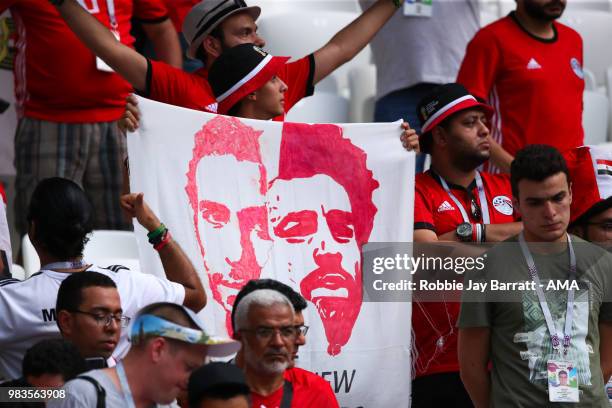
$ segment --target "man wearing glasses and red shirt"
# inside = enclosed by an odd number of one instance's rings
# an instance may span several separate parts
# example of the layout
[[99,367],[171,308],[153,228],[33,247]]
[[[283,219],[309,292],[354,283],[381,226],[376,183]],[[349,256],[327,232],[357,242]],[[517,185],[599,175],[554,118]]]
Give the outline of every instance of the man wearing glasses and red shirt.
[[[461,242],[498,242],[517,234],[523,228],[512,206],[510,181],[507,176],[478,172],[478,167],[488,159],[490,154],[490,135],[487,123],[493,108],[480,103],[460,84],[452,83],[437,87],[418,104],[417,109],[422,128],[420,143],[422,151],[431,154],[431,169],[416,177],[414,221],[414,242],[456,241]],[[457,356],[457,334],[455,327],[460,307],[458,302],[418,302],[414,301],[412,320],[415,339],[414,355],[415,379],[412,386],[412,407],[448,406],[467,407],[473,406],[459,376],[459,366]]]

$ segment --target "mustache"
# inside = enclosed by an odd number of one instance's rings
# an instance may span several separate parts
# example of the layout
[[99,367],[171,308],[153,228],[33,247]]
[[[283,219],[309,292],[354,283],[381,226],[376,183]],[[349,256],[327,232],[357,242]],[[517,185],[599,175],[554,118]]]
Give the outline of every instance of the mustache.
[[284,348],[267,348],[269,349],[264,352],[264,357],[273,357],[282,356],[288,359],[290,358],[290,353]]

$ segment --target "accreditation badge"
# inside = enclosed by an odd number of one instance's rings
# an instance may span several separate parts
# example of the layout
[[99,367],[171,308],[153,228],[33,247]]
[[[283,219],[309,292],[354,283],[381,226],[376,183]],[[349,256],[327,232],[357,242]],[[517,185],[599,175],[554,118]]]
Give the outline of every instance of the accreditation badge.
[[432,17],[432,0],[405,0],[404,4],[403,9],[404,16],[419,17],[424,17],[428,18]]
[[577,371],[575,364],[569,361],[555,360],[549,360],[547,365],[549,402],[579,402],[579,393]]

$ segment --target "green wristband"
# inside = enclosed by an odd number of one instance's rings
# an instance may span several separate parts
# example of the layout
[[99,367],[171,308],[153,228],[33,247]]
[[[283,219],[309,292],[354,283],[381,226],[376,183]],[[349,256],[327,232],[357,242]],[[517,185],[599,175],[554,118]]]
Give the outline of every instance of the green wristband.
[[400,8],[401,6],[402,1],[400,0],[392,0],[394,5],[395,5],[396,8]]
[[159,227],[158,227],[153,231],[149,232],[147,235],[150,241],[153,240],[154,240],[163,233],[166,229],[165,225],[162,222]]

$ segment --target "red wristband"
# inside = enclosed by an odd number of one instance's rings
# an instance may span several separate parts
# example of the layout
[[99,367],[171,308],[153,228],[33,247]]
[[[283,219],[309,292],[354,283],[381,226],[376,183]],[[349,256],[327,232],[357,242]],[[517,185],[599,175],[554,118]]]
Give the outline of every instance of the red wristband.
[[167,229],[165,234],[163,238],[159,243],[154,246],[154,249],[159,252],[161,250],[169,243],[172,237],[170,233]]

